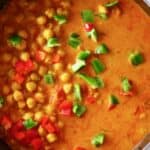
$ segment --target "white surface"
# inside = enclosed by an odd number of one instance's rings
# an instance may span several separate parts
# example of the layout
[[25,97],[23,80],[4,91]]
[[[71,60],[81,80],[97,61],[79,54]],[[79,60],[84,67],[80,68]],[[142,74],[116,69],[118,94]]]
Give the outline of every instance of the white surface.
[[150,150],[150,143],[148,143],[144,148],[143,150]]
[[[146,4],[150,7],[150,0],[143,0]],[[149,150],[150,150],[150,148],[148,149]]]

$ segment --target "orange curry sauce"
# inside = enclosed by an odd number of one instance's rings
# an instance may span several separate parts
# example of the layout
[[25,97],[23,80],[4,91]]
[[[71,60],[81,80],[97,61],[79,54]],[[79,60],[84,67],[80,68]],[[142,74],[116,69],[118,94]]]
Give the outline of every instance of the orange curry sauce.
[[6,7],[0,10],[0,80],[0,119],[1,133],[13,150],[94,150],[98,149],[107,150],[131,150],[146,134],[150,132],[150,53],[150,19],[139,7],[134,1],[128,0],[110,1],[104,0],[20,0],[11,0]]

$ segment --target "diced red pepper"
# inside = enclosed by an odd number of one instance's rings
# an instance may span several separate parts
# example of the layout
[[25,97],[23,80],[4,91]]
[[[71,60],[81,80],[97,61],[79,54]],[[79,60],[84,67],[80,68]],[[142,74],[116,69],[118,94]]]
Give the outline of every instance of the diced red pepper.
[[2,119],[1,117],[0,123],[5,129],[6,130],[10,129],[12,126],[12,122],[10,118],[8,116],[4,115],[3,117],[2,115]]
[[16,62],[15,67],[16,73],[18,73],[22,75],[25,75],[31,72],[32,70],[33,72],[34,66],[34,65],[32,61],[31,60],[25,61],[20,60]]
[[57,129],[54,123],[51,122],[47,116],[44,116],[41,121],[41,125],[47,132],[52,133],[56,133],[57,131]]
[[57,95],[57,99],[58,99],[60,103],[65,100],[66,100],[66,95],[64,91],[61,87],[57,87],[56,89]]
[[41,61],[45,59],[45,53],[42,51],[38,50],[37,52],[36,50],[35,57],[36,61],[40,62]]
[[85,99],[88,104],[92,104],[96,102],[96,101],[95,97],[94,97],[90,95],[89,96],[88,95],[86,99]]
[[15,132],[14,136],[16,140],[20,141],[24,139],[26,135],[24,131],[18,131],[20,132]]
[[61,115],[70,116],[72,113],[72,106],[73,106],[71,101],[65,101],[67,100],[63,101],[63,102],[59,104],[58,108]]
[[109,110],[115,109],[114,108],[118,105],[115,104],[109,104],[108,109]]
[[33,150],[44,150],[44,146],[43,142],[41,138],[35,138],[31,141],[31,145],[33,148]]
[[120,95],[125,96],[133,96],[133,91],[125,92],[121,91],[120,94]]
[[94,30],[94,24],[92,23],[85,23],[84,26],[86,32],[90,32],[93,28]]
[[53,65],[55,63],[56,63],[60,62],[61,58],[60,55],[57,54],[53,55],[52,60]]
[[85,148],[81,147],[77,147],[73,150],[87,150]]
[[14,80],[20,84],[22,84],[23,83],[25,79],[24,76],[18,73],[16,73],[15,77],[14,75]]

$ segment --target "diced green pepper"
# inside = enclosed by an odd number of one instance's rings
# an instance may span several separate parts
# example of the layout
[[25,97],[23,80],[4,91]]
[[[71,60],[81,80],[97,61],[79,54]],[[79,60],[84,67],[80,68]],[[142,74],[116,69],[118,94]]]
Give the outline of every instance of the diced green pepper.
[[46,74],[45,73],[44,78],[45,83],[50,84],[54,83],[54,79],[52,74]]
[[82,51],[78,54],[77,59],[84,60],[85,60],[90,56],[91,52],[89,50],[85,50],[83,51]]
[[88,83],[86,84],[89,84],[92,88],[96,89],[97,88],[103,88],[104,86],[104,81],[101,79],[97,77],[91,77],[85,74],[81,73],[80,72],[79,77],[82,79],[86,82]]
[[98,74],[104,71],[105,70],[105,66],[99,59],[95,59],[93,60],[92,61],[92,66],[96,74]]
[[20,44],[21,44],[22,40],[22,37],[16,34],[12,35],[11,35],[8,40],[11,45],[15,47],[16,46]]
[[24,121],[23,124],[24,125],[26,129],[31,129],[37,126],[37,122],[36,122],[30,118],[30,119]]
[[132,89],[132,85],[128,79],[127,78],[123,78],[122,81],[122,89],[124,92],[128,92]]
[[104,142],[105,138],[105,134],[103,133],[101,133],[99,134],[92,138],[94,139],[91,140],[91,144],[95,146],[96,147],[100,147]]
[[87,10],[89,9],[85,10],[84,9],[81,13],[81,16],[84,22],[94,22],[94,14],[92,10]]
[[143,53],[137,52],[132,52],[129,56],[129,60],[132,65],[136,66],[142,64],[144,62],[144,58],[142,54]]
[[5,102],[3,97],[1,95],[0,98],[0,108],[2,108],[3,107]]
[[59,24],[61,25],[66,23],[67,21],[67,20],[66,16],[62,15],[57,15],[59,14],[55,15],[54,16],[54,21],[55,19],[58,23]]
[[97,29],[93,29],[89,32],[87,32],[88,37],[91,39],[95,42],[97,42],[98,38],[98,34],[96,30]]
[[79,70],[85,66],[86,66],[86,64],[84,60],[76,60],[76,63],[72,65],[72,71],[75,72],[79,71]]
[[82,100],[81,89],[80,84],[74,84],[74,95],[76,100],[81,101]]
[[68,43],[71,47],[76,49],[81,43],[81,41],[80,36],[76,33],[72,33],[69,38]]
[[114,0],[109,2],[105,4],[103,5],[108,8],[113,7],[119,4],[119,1],[118,0]]
[[109,51],[108,46],[107,48],[106,44],[103,43],[101,44],[96,48],[95,53],[98,54],[107,54]]
[[78,105],[77,103],[73,105],[73,110],[72,110],[74,114],[78,117],[82,117],[86,111],[87,110],[86,106],[79,104]]
[[61,45],[58,40],[58,39],[54,37],[50,37],[52,38],[49,38],[47,42],[47,46],[48,48],[59,47]]
[[98,16],[101,18],[99,19],[106,20],[108,19],[108,15],[105,13],[100,13]]

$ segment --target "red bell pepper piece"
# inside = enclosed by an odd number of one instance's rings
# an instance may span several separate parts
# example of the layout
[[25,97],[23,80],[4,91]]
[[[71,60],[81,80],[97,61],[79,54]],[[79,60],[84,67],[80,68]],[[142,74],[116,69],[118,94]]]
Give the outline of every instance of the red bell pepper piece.
[[2,119],[1,117],[0,123],[5,129],[6,130],[10,129],[12,126],[12,122],[10,118],[8,116],[4,115],[3,117],[2,115]]
[[86,101],[88,104],[92,104],[96,102],[96,101],[95,97],[94,97],[90,95],[86,97]]
[[56,133],[58,131],[54,123],[51,122],[47,116],[44,116],[41,121],[41,125],[47,132],[52,133]]
[[84,26],[86,32],[90,32],[93,28],[94,30],[94,24],[92,23],[85,23]]
[[53,55],[52,60],[53,65],[55,63],[56,63],[60,62],[61,58],[60,55],[57,54]]
[[33,150],[44,150],[44,146],[43,142],[41,138],[34,138],[33,140],[32,138],[31,145],[33,148]]
[[72,107],[73,105],[71,101],[65,101],[67,100],[63,101],[63,102],[59,104],[58,108],[61,115],[70,116],[72,113]]
[[40,50],[36,51],[35,56],[36,61],[40,62],[41,61],[45,59],[45,53],[42,51],[38,51]]
[[66,100],[66,95],[63,89],[62,90],[62,86],[61,88],[60,86],[56,88],[57,96],[57,100],[58,98],[59,102],[61,102],[65,100]]
[[26,136],[24,131],[17,131],[19,132],[15,132],[14,135],[15,139],[19,141],[23,140],[25,137]]
[[73,150],[87,150],[85,148],[81,147],[77,147]]
[[14,80],[20,84],[22,84],[23,83],[25,79],[24,76],[18,73],[16,73],[15,77],[14,75]]

